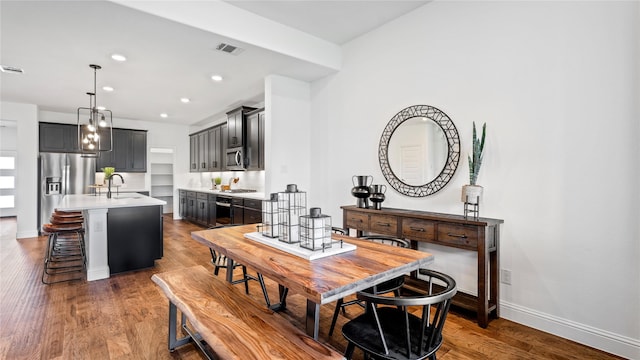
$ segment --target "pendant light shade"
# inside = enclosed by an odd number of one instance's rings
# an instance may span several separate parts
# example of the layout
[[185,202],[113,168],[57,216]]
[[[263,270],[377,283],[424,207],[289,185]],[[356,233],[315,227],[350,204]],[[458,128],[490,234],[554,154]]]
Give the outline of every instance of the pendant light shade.
[[112,112],[109,110],[99,110],[96,106],[97,102],[96,97],[96,82],[97,70],[101,69],[101,66],[92,64],[90,66],[94,71],[94,75],[93,92],[86,92],[89,97],[89,107],[78,107],[77,112],[78,147],[83,157],[99,157],[100,153],[112,151]]

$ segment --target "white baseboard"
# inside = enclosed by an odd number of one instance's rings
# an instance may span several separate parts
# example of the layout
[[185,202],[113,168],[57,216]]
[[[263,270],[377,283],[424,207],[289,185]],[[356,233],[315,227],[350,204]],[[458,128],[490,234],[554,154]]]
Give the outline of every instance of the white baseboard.
[[598,349],[616,355],[635,360],[640,360],[640,340],[631,338],[554,316],[508,302],[500,301],[500,317],[549,333]]
[[38,237],[38,231],[36,230],[32,230],[34,231],[25,231],[17,232],[16,235],[16,239],[30,238],[37,237]]

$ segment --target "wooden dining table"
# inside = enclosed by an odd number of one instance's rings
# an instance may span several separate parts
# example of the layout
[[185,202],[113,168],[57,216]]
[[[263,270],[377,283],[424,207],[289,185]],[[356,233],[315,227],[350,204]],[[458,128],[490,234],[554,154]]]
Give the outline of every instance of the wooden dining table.
[[[285,295],[289,292],[302,295],[307,299],[305,332],[317,340],[319,332],[320,306],[334,301],[388,280],[410,273],[433,262],[433,254],[411,249],[400,248],[374,242],[336,234],[331,235],[335,241],[342,241],[355,245],[355,250],[314,260],[309,260],[247,238],[244,234],[256,232],[256,224],[205,230],[192,232],[192,238],[228,258],[228,269],[232,269],[233,261],[243,264],[279,284],[282,304],[277,310],[286,308]],[[232,279],[232,273],[228,271],[228,280]]]

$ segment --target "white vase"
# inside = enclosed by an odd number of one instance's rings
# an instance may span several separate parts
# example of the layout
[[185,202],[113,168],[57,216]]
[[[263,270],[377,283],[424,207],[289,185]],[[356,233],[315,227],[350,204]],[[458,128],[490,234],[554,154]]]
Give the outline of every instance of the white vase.
[[478,185],[465,185],[462,187],[461,200],[462,202],[466,202],[470,204],[474,204],[478,203],[482,198],[483,191],[483,187]]

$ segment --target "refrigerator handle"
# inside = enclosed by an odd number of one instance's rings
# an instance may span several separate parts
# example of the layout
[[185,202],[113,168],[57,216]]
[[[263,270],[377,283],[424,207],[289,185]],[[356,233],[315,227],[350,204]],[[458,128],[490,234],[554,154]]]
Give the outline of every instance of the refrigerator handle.
[[65,155],[65,164],[63,172],[63,182],[62,184],[63,188],[61,192],[64,196],[68,194],[68,190],[70,178],[70,174],[69,167],[70,169],[69,159],[68,155]]

